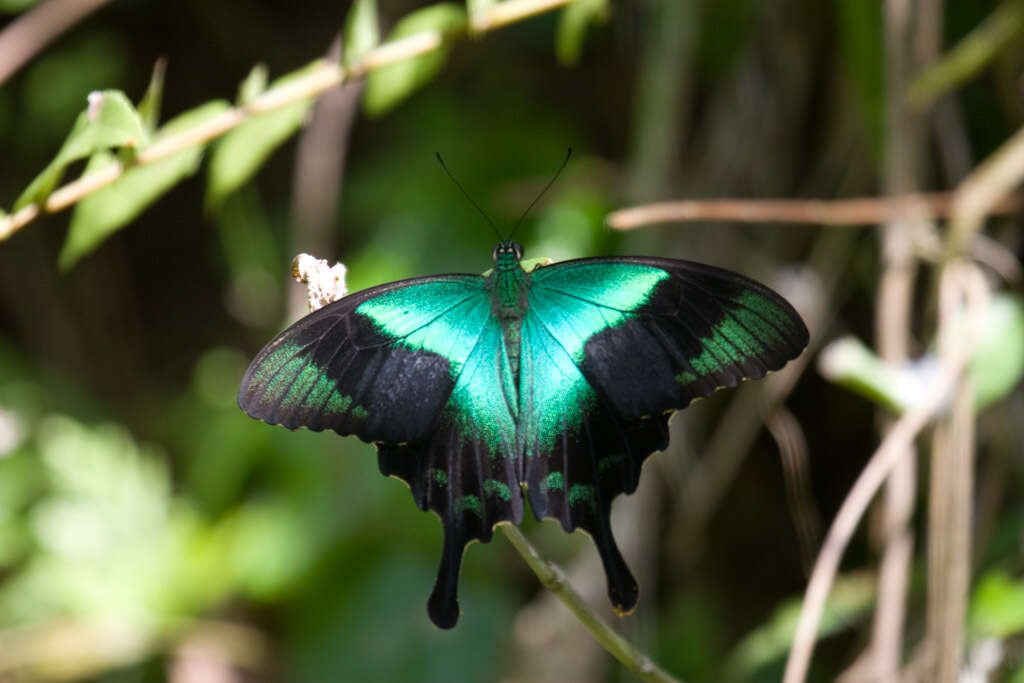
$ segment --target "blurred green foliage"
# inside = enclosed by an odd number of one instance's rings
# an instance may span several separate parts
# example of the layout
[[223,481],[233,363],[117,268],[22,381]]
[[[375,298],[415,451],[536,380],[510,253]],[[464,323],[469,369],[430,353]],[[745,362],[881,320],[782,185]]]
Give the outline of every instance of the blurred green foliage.
[[[294,253],[321,238],[296,219],[296,136],[309,121],[309,100],[249,120],[212,144],[204,175],[202,146],[128,173],[79,204],[68,217],[39,220],[0,246],[0,680],[169,680],[197,642],[213,649],[232,671],[272,681],[517,681],[524,645],[546,634],[521,633],[520,609],[538,594],[536,583],[502,539],[469,548],[461,582],[464,617],[452,633],[432,628],[424,612],[442,536],[436,518],[417,510],[404,484],[379,477],[372,447],[352,439],[269,427],[246,418],[234,404],[238,382],[250,358],[295,312],[286,270]],[[653,90],[681,100],[670,169],[656,169],[671,198],[764,194],[839,196],[874,192],[881,174],[883,84],[882,17],[878,2],[693,2],[699,28],[652,26],[664,0],[580,0],[564,10],[473,38],[370,76],[362,103],[374,118],[359,118],[349,136],[342,188],[331,188],[325,257],[345,261],[351,291],[409,275],[486,270],[495,236],[437,166],[436,150],[502,231],[510,230],[571,146],[577,152],[564,175],[515,235],[530,257],[568,258],[633,250],[706,260],[779,283],[816,251],[811,229],[693,225],[626,237],[603,226],[606,212],[629,202],[635,140],[662,122],[641,120],[635,93],[656,71],[672,76]],[[296,76],[344,30],[344,62],[351,65],[381,40],[427,29],[462,35],[469,19],[494,3],[312,2],[299,11],[274,3],[146,2],[112,4],[48,46],[0,89],[0,206],[44,198],[57,182],[114,161],[131,162],[137,147],[224,111],[234,92],[240,105]],[[644,476],[658,479],[666,499],[638,616],[622,624],[664,667],[690,681],[778,680],[804,580],[775,445],[761,438],[699,540],[685,535],[671,514],[690,463],[680,452],[660,454]],[[1020,639],[1023,506],[1020,299],[1000,296],[975,371],[988,389],[979,429],[985,514],[978,520],[978,577],[971,604],[972,638]],[[875,442],[872,406],[807,374],[789,402],[807,434],[813,492],[823,518],[830,518]],[[869,633],[874,583],[863,573],[847,570],[835,588],[822,630],[814,680],[832,680],[851,662]],[[980,80],[958,94],[966,140],[979,158],[1019,125],[1014,92],[996,78]],[[834,328],[870,339],[877,246],[866,237],[845,248]],[[683,414],[682,450],[701,452],[729,398],[723,393]],[[570,564],[593,550],[583,539],[528,520],[528,531],[547,556]],[[992,3],[947,2],[947,35],[964,36]],[[687,64],[656,70],[661,34],[692,36]],[[851,549],[850,567],[869,564],[877,548],[867,533]],[[934,306],[924,291],[916,322],[927,339]],[[1019,224],[997,236],[1020,254]],[[93,119],[86,108],[91,91],[107,92]],[[7,0],[0,12],[17,13],[33,3]]]

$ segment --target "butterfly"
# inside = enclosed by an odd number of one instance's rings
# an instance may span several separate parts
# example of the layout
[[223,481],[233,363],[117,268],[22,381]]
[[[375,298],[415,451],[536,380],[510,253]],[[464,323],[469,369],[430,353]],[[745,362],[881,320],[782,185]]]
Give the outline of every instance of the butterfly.
[[568,533],[581,528],[593,538],[603,564],[611,603],[620,615],[633,610],[639,589],[612,536],[609,513],[615,496],[635,492],[645,458],[668,445],[668,417],[695,400],[778,369],[799,355],[808,343],[808,329],[791,305],[768,287],[731,271],[693,262],[655,257],[584,258],[524,269],[520,244],[502,238],[493,251],[493,268],[485,274],[445,274],[391,282],[351,294],[308,315],[278,335],[260,351],[245,373],[238,395],[239,406],[251,417],[289,428],[330,429],[377,445],[380,472],[406,481],[419,508],[439,514],[445,531],[437,580],[428,602],[429,617],[440,628],[452,628],[460,616],[456,586],[465,545],[474,540],[488,542],[497,523],[520,524],[527,501],[537,519],[556,518]]

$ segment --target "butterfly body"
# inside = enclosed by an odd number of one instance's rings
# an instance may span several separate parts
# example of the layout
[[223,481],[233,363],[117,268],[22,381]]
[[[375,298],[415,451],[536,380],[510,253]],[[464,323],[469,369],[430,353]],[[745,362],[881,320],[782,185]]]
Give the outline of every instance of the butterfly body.
[[669,414],[716,390],[782,367],[807,345],[807,330],[790,304],[769,289],[740,275],[709,266],[670,259],[635,257],[577,259],[524,271],[520,246],[505,240],[495,248],[493,269],[482,275],[442,275],[390,283],[352,294],[305,317],[269,343],[250,365],[239,392],[239,404],[250,416],[291,428],[332,429],[376,444],[381,472],[407,481],[419,508],[437,511],[445,527],[441,568],[427,608],[434,623],[449,629],[458,619],[457,578],[465,545],[472,540],[488,541],[497,522],[520,523],[526,501],[537,518],[555,517],[568,532],[580,527],[593,537],[605,568],[612,605],[622,614],[633,609],[639,589],[613,539],[609,519],[613,497],[635,491],[645,457],[667,446]]

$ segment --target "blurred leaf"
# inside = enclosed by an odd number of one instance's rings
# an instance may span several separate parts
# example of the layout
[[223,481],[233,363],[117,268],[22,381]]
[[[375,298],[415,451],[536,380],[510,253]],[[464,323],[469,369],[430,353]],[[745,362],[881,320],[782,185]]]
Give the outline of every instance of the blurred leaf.
[[73,162],[90,156],[96,152],[109,148],[125,146],[139,148],[146,145],[148,138],[141,119],[129,100],[121,91],[108,90],[90,94],[88,107],[79,116],[65,142],[52,162],[32,182],[14,204],[15,211],[29,204],[44,202],[61,178],[66,167]]
[[555,39],[555,48],[556,56],[563,65],[570,66],[576,64],[579,60],[582,52],[586,31],[591,24],[606,21],[609,14],[609,7],[608,0],[576,0],[562,10]]
[[21,450],[10,454],[0,460],[0,513],[5,511],[9,513],[24,507],[37,497],[44,489],[44,475],[39,460],[31,453]]
[[1006,683],[1024,683],[1024,665],[1017,665],[1016,668],[1011,669],[1011,672],[1009,676],[1006,680]]
[[[68,235],[58,260],[61,269],[68,269],[83,256],[91,252],[105,239],[118,229],[128,224],[164,193],[180,181],[196,172],[202,157],[203,145],[195,145],[160,161],[147,165],[130,168],[112,184],[85,197],[75,208]],[[212,101],[179,115],[162,127],[155,136],[156,141],[193,127],[226,111],[230,107],[225,101]],[[99,165],[112,162],[111,158],[100,157],[90,162]]]
[[1001,639],[1024,632],[1024,580],[1013,580],[1004,570],[998,569],[986,574],[980,579],[971,599],[968,622],[973,637],[993,636]]
[[960,86],[966,81],[974,77],[999,56],[1019,43],[1019,38],[1024,29],[1024,3],[1020,0],[1003,0],[984,21],[914,78],[907,90],[908,100],[921,111],[930,108],[938,97]]
[[[314,97],[307,97],[269,112],[252,117],[223,136],[214,146],[209,163],[206,202],[208,208],[218,208],[225,198],[236,190],[254,175],[274,151],[298,130],[304,122],[308,112],[314,101]],[[287,84],[322,66],[320,60],[278,79],[269,85],[271,89]]]
[[[10,131],[36,156],[52,157],[55,140],[66,138],[70,124],[80,112],[89,92],[115,87],[128,81],[130,60],[124,58],[127,48],[114,33],[94,31],[80,33],[74,31],[66,41],[58,41],[27,65],[16,93],[18,105],[18,127]],[[13,84],[6,84],[0,91],[11,91]]]
[[166,525],[170,511],[170,481],[164,461],[152,448],[138,446],[124,428],[110,424],[91,428],[65,417],[53,416],[40,423],[37,439],[50,494],[32,507],[30,519],[38,550],[29,563],[0,589],[0,618],[40,619],[48,615],[97,615],[127,618],[137,622],[147,619],[175,563],[168,561]]
[[262,64],[256,64],[239,86],[237,100],[238,106],[245,106],[262,93],[266,91],[268,80],[268,71],[266,65]]
[[497,4],[497,0],[466,0],[466,6],[468,15],[472,18],[480,13],[488,10],[492,7]]
[[[794,598],[784,602],[774,611],[768,622],[751,632],[736,646],[726,662],[726,680],[747,680],[759,669],[784,656],[791,646],[802,604],[802,598]],[[837,577],[825,606],[818,629],[817,640],[841,632],[870,611],[875,599],[875,586],[874,577],[866,573],[852,573]]]
[[[828,379],[896,412],[901,412],[922,401],[938,368],[938,361],[933,350],[912,362],[897,366],[886,363],[856,338],[846,337],[829,344],[819,356],[819,371]],[[1024,375],[1024,303],[1017,295],[997,294],[990,299],[980,322],[978,339],[969,365],[974,387],[976,410],[981,410],[1005,396],[1019,383]],[[964,322],[955,320],[953,325],[962,326]]]
[[883,138],[883,59],[885,52],[882,38],[883,24],[881,3],[864,2],[860,0],[840,0],[836,6],[838,13],[839,45],[841,56],[841,63],[850,77],[864,114],[866,126],[875,145],[875,150],[880,152]]
[[378,10],[376,0],[356,0],[348,13],[344,30],[344,44],[343,65],[347,68],[351,68],[358,64],[368,52],[375,48],[380,42],[380,32],[378,22]]
[[33,544],[24,509],[29,503],[37,498],[44,489],[45,482],[41,466],[35,454],[24,449],[4,454],[0,459],[0,570],[4,570],[22,560],[33,548]]
[[[250,327],[267,328],[280,323],[282,295],[282,264],[286,262],[283,247],[275,237],[274,221],[268,216],[258,194],[251,184],[243,187],[225,200],[215,216],[215,223],[221,247],[220,251],[231,281],[225,296],[225,305],[232,316]],[[237,388],[237,381],[232,392],[232,402]]]
[[1024,303],[1019,296],[1000,294],[992,297],[982,319],[980,336],[970,364],[971,375],[974,385],[976,409],[981,410],[1005,396],[1019,383],[1024,372]]
[[678,674],[681,680],[708,681],[719,680],[717,675],[725,654],[723,647],[729,640],[727,634],[727,623],[724,619],[714,591],[708,586],[690,586],[685,591],[677,594],[660,611],[659,628],[655,655],[658,662],[671,673]]
[[249,361],[235,348],[216,348],[203,354],[196,365],[193,380],[197,394],[203,400],[214,407],[235,409],[237,402],[237,387],[239,379],[244,373]]
[[924,400],[924,392],[928,390],[938,368],[934,355],[929,354],[916,361],[897,366],[884,361],[858,339],[850,335],[828,344],[819,355],[819,371],[825,378],[858,394],[885,408],[898,413]]
[[[697,45],[699,65],[706,77],[715,81],[728,78],[727,71],[746,46],[750,45],[752,34],[756,25],[757,10],[753,8],[751,0],[717,0],[701,7],[700,12],[701,34]],[[728,26],[728,30],[720,29]]]
[[0,13],[15,14],[21,12],[38,3],[41,0],[0,0]]
[[[368,75],[364,95],[364,110],[371,115],[380,115],[392,108],[418,88],[432,80],[442,69],[450,49],[447,44],[442,44],[438,49],[414,58],[405,60],[374,71]],[[435,31],[447,36],[465,30],[467,20],[465,10],[458,5],[451,3],[440,3],[413,12],[399,21],[388,37],[390,41],[428,31]]]
[[427,618],[425,602],[436,572],[433,562],[392,547],[383,558],[367,558],[364,550],[356,547],[345,563],[346,574],[338,567],[307,595],[308,604],[299,613],[287,646],[288,679],[302,683],[328,681],[416,681],[420,683],[499,680],[503,657],[509,655],[507,636],[515,617],[509,599],[491,586],[482,586],[463,574],[459,599],[466,611],[456,629],[444,632],[434,627]]
[[149,84],[145,93],[138,106],[138,112],[148,133],[152,134],[158,128],[163,93],[164,79],[166,68],[166,60],[160,57],[155,63]]
[[268,600],[278,596],[299,578],[314,562],[317,548],[322,542],[300,504],[285,500],[250,502],[239,510],[234,520],[230,567],[239,587],[257,599]]

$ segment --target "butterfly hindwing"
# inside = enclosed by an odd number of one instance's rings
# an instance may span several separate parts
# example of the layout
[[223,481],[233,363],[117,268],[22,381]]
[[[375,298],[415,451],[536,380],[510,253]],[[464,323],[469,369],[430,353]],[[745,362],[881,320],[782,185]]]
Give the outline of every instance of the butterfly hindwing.
[[394,475],[408,482],[419,508],[437,511],[444,525],[444,547],[436,584],[428,602],[428,611],[434,623],[443,628],[451,628],[458,620],[457,581],[464,548],[472,539],[487,542],[491,538],[494,525],[504,520],[517,524],[522,520],[523,501],[519,483],[513,414],[516,409],[514,387],[501,327],[490,315],[489,305],[467,312],[466,322],[479,325],[480,334],[467,357],[460,364],[455,385],[434,435],[423,444],[401,446],[383,445],[379,447],[380,469],[386,475]]
[[239,393],[239,406],[252,417],[293,428],[330,429],[378,444],[380,471],[407,481],[419,507],[436,511],[444,524],[445,542],[438,579],[428,606],[433,621],[444,628],[453,626],[459,615],[456,586],[464,546],[473,539],[489,540],[494,523],[506,520],[518,523],[522,515],[522,498],[515,461],[515,391],[500,326],[494,319],[482,276],[454,275],[407,280],[359,292],[314,312],[279,335],[260,352],[245,375]]
[[637,584],[624,561],[611,533],[610,510],[612,501],[618,493],[635,491],[644,458],[653,451],[663,449],[668,443],[667,416],[629,422],[622,420],[586,380],[566,345],[554,334],[548,322],[555,313],[554,309],[538,313],[533,308],[524,320],[522,370],[520,385],[523,417],[521,427],[525,479],[532,509],[538,518],[551,517],[559,520],[566,531],[582,528],[593,537],[606,572],[609,596],[617,612],[626,613],[634,608],[638,595]]
[[807,330],[791,306],[771,290],[738,274],[704,265],[666,259],[640,258],[599,258],[564,262],[533,271],[523,335],[522,409],[525,436],[524,476],[535,515],[558,518],[567,530],[581,528],[593,536],[606,570],[610,599],[620,613],[631,610],[637,599],[636,585],[612,538],[609,519],[611,502],[617,494],[634,492],[645,457],[668,446],[668,414],[715,390],[780,368],[807,344]]

